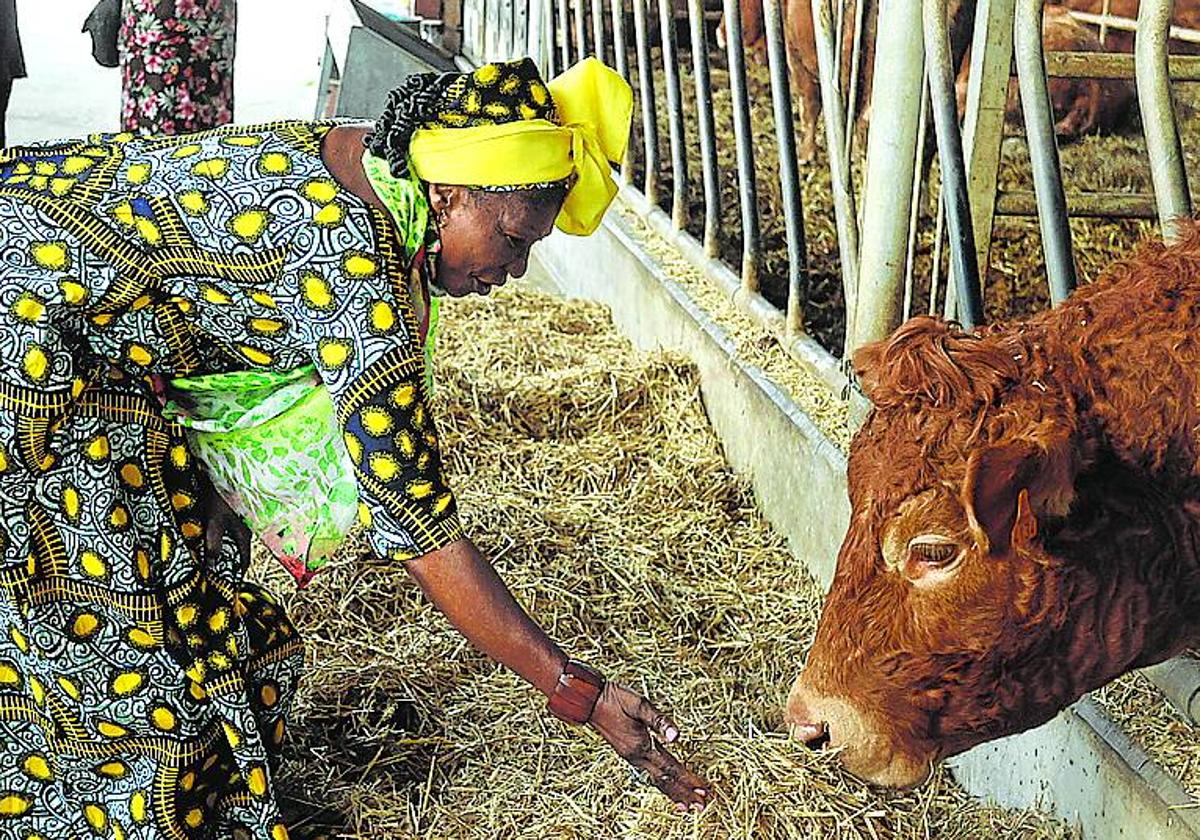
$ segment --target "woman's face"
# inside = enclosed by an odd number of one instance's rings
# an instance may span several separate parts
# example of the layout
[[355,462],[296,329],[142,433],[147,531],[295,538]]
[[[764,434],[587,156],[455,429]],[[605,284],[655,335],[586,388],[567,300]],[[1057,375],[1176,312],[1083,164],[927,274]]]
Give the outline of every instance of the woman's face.
[[549,195],[522,191],[498,193],[472,190],[457,186],[430,185],[430,209],[439,219],[441,250],[437,264],[436,283],[452,296],[458,297],[473,293],[488,295],[493,287],[503,285],[509,277],[522,277],[526,272],[530,247],[550,233],[562,204],[560,191]]

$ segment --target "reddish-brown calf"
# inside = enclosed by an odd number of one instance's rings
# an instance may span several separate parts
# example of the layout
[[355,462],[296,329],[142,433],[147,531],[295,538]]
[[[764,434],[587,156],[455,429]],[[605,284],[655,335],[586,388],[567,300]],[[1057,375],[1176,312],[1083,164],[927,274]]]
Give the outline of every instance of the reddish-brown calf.
[[908,785],[922,781],[936,761],[984,741],[1039,725],[1079,696],[1130,669],[1163,660],[1197,638],[1200,622],[1200,231],[1192,230],[1184,243],[1168,248],[1151,243],[1058,306],[1023,323],[996,326],[973,335],[931,318],[914,318],[887,340],[863,348],[853,361],[874,408],[852,443],[849,464],[851,521],[808,663],[791,691],[785,716],[804,740],[830,740],[853,773],[885,785]]

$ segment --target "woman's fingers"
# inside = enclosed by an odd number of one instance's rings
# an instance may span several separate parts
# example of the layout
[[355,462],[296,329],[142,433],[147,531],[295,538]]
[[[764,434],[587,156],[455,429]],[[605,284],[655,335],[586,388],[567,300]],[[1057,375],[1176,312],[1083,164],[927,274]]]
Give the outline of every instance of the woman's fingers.
[[699,811],[707,804],[709,797],[708,787],[706,782],[675,759],[671,754],[661,747],[652,747],[639,763],[649,773],[652,784],[676,803],[682,805],[687,809]]
[[640,697],[636,712],[634,716],[666,743],[672,743],[679,737],[679,730],[672,720],[658,710],[647,700]]

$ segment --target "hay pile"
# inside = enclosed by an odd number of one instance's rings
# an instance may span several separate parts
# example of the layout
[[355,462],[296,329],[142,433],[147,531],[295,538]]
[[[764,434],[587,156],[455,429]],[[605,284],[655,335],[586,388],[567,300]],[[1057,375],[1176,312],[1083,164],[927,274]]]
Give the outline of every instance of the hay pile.
[[288,600],[292,616],[306,637],[311,668],[302,687],[292,745],[281,776],[297,836],[472,838],[1033,838],[1069,836],[1065,829],[1037,813],[1003,811],[973,802],[944,773],[918,792],[887,795],[869,790],[840,773],[829,755],[810,752],[780,737],[779,706],[815,629],[820,593],[757,513],[746,484],[728,470],[705,418],[694,370],[672,355],[636,355],[597,305],[563,302],[525,290],[447,306],[439,359],[438,427],[469,532],[493,558],[518,598],[571,653],[602,665],[612,676],[646,690],[683,725],[682,752],[714,785],[717,801],[702,816],[678,816],[657,792],[632,783],[624,764],[588,732],[574,731],[546,715],[532,690],[473,651],[422,598],[403,570],[350,548],[303,593],[293,593],[276,568],[260,558],[255,570]]

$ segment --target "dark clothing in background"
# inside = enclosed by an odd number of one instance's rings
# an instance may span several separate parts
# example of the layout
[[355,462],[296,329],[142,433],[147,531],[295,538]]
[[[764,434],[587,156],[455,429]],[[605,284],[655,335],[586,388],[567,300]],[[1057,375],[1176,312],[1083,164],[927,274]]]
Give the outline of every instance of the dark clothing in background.
[[15,0],[0,0],[0,147],[5,146],[5,118],[13,79],[25,77],[26,74],[18,30]]

